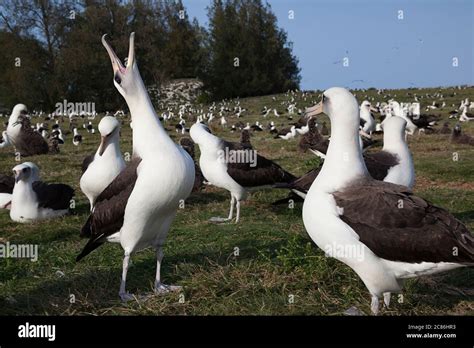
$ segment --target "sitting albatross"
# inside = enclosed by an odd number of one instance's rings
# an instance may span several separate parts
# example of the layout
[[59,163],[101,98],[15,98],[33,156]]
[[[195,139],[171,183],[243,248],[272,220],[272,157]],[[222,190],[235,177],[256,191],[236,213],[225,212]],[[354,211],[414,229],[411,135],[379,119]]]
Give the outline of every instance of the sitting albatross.
[[266,158],[257,154],[245,140],[244,143],[234,143],[225,141],[210,133],[209,128],[198,122],[193,125],[190,130],[190,134],[195,143],[198,144],[201,152],[199,161],[202,172],[206,180],[213,185],[228,190],[231,194],[231,201],[229,215],[227,218],[214,217],[210,220],[214,222],[224,222],[232,220],[233,216],[234,203],[236,206],[236,224],[239,220],[240,216],[240,202],[246,198],[247,193],[247,189],[260,187],[284,182],[288,182],[296,178],[293,175],[287,172],[277,164]]
[[82,166],[83,170],[83,174],[80,180],[80,185],[82,192],[86,195],[89,200],[91,209],[92,210],[96,199],[103,191],[117,176],[125,167],[125,163],[120,150],[120,124],[115,117],[109,116],[105,116],[100,121],[98,127],[101,137],[101,141],[98,149],[95,154],[85,158]]
[[10,216],[13,221],[22,223],[54,218],[62,216],[68,213],[71,200],[74,194],[74,190],[70,186],[63,184],[49,184],[39,181],[39,169],[33,162],[26,162],[14,167],[13,170],[15,177],[15,184],[12,195]]
[[445,210],[435,206],[415,195],[406,187],[374,180],[368,174],[358,142],[359,119],[357,101],[350,92],[342,88],[331,88],[323,93],[323,101],[307,111],[314,116],[323,112],[328,115],[331,121],[331,140],[323,167],[307,194],[303,207],[303,219],[305,227],[313,241],[330,256],[334,257],[348,265],[359,275],[372,296],[371,311],[377,315],[379,308],[379,299],[383,294],[385,303],[388,307],[391,292],[401,291],[404,280],[422,275],[427,275],[460,267],[474,265],[474,238],[465,225]]
[[107,241],[119,242],[124,250],[122,277],[119,295],[124,302],[133,298],[126,290],[126,278],[131,254],[135,252],[151,246],[156,249],[157,267],[154,287],[156,293],[179,290],[179,287],[164,285],[161,281],[161,267],[163,255],[163,247],[166,237],[179,206],[190,194],[194,183],[194,164],[192,159],[184,149],[173,142],[159,121],[139,72],[135,57],[134,32],[130,36],[127,66],[125,68],[105,39],[106,34],[102,38],[102,42],[110,57],[114,74],[114,85],[124,98],[129,108],[133,124],[133,158],[128,165],[97,198],[92,212],[82,229],[81,236],[90,238],[88,242],[77,258],[77,262]]

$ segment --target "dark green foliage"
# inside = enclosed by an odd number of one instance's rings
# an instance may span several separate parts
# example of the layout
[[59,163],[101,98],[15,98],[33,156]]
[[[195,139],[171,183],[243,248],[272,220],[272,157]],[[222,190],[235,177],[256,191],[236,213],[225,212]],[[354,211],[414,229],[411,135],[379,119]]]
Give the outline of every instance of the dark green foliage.
[[291,46],[284,31],[278,28],[276,18],[268,4],[264,5],[260,0],[215,0],[209,10],[208,16],[210,21],[209,38],[210,57],[207,68],[201,78],[214,97],[218,99],[231,97],[272,94],[298,88],[300,79],[297,58],[291,54]]

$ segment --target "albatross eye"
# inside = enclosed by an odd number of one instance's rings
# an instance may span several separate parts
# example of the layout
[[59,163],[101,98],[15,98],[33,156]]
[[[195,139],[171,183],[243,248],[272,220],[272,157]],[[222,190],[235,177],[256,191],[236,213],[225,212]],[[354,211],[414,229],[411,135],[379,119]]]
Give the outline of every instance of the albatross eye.
[[114,79],[120,86],[122,80],[121,79],[119,75],[117,74],[115,74]]

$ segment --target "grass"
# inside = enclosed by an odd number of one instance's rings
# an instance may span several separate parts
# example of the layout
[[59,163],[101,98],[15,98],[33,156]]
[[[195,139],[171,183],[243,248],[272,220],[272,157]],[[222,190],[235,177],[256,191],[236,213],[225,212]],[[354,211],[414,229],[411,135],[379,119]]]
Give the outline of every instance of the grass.
[[[242,206],[241,223],[216,225],[206,221],[212,216],[225,216],[228,210],[230,196],[224,191],[211,186],[187,199],[184,209],[180,210],[168,236],[162,273],[166,283],[182,285],[184,292],[153,297],[146,301],[120,302],[118,295],[123,250],[118,245],[106,244],[78,264],[74,259],[86,241],[79,239],[79,232],[88,215],[88,202],[78,187],[82,159],[97,148],[99,135],[88,135],[83,129],[84,143],[79,147],[73,147],[70,134],[58,155],[35,156],[27,159],[39,164],[43,181],[70,183],[76,190],[76,207],[72,215],[57,220],[23,225],[12,222],[7,211],[0,209],[0,243],[39,244],[39,258],[37,262],[21,259],[0,259],[0,315],[36,314],[41,315],[301,315],[340,315],[353,305],[366,314],[370,313],[369,295],[364,285],[352,270],[336,260],[326,258],[306,234],[301,217],[301,204],[291,209],[287,206],[271,207],[272,201],[285,197],[287,192],[269,189],[253,193]],[[474,231],[473,147],[450,144],[448,135],[416,135],[408,139],[413,153],[417,178],[416,193],[451,212]],[[463,269],[448,273],[408,281],[402,297],[395,297],[392,307],[381,312],[386,315],[474,314],[474,270]],[[267,132],[253,134],[252,143],[261,154],[275,160],[294,174],[303,174],[317,163],[312,154],[299,154],[296,149],[297,141],[274,140]],[[133,256],[128,278],[128,290],[135,294],[149,294],[152,290],[156,262],[153,250],[145,250]],[[284,110],[280,103],[289,97],[281,95],[241,99],[241,105],[249,110],[241,121],[252,122],[258,119],[263,105]],[[448,107],[435,111],[446,119],[453,103],[457,105],[465,96],[474,101],[474,88],[460,90],[442,89]],[[399,101],[413,100],[413,95],[435,94],[438,89],[386,91]],[[16,163],[11,148],[0,150],[0,173],[9,172]],[[126,119],[120,144],[123,152],[131,152],[131,130]],[[218,135],[231,140],[238,139],[239,135],[220,129],[217,122],[212,128]],[[381,101],[389,99],[371,90],[367,92],[356,91],[359,101],[367,94]],[[296,97],[301,108],[320,98],[317,93],[305,98]],[[277,118],[271,116],[264,121],[274,120],[278,127],[289,122],[285,117]],[[463,125],[465,132],[474,136],[474,124]],[[173,138],[177,139],[173,123],[167,125]],[[431,104],[433,98],[422,99],[422,106]],[[459,153],[459,161],[452,161],[453,152]],[[231,117],[229,124],[237,122]]]

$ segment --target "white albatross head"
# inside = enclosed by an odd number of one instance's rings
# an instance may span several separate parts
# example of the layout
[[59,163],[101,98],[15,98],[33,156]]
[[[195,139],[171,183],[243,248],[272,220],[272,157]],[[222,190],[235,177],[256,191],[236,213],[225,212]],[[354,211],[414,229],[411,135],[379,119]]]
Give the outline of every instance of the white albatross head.
[[323,93],[321,102],[314,106],[306,109],[305,118],[316,116],[322,113],[326,114],[331,119],[331,124],[353,123],[355,122],[359,123],[358,117],[359,113],[359,107],[356,98],[347,89],[339,87],[334,87],[327,90]]
[[393,116],[383,121],[381,126],[384,132],[384,147],[395,145],[405,141],[405,130],[407,122],[404,118],[397,116]]
[[19,117],[22,116],[26,116],[27,114],[27,109],[26,105],[22,104],[17,104],[13,109],[10,117],[9,120],[8,124],[12,126],[17,122]]
[[109,55],[112,65],[114,76],[114,84],[117,89],[128,102],[128,98],[134,96],[137,90],[139,90],[137,84],[143,84],[136,62],[135,57],[134,38],[136,34],[132,32],[130,36],[129,45],[129,51],[125,67],[112,48],[106,41],[106,33],[102,37],[102,43]]
[[39,179],[39,169],[34,163],[30,162],[25,162],[23,163],[18,165],[13,168],[14,177],[15,179],[15,183],[19,183],[17,182],[22,181],[29,183],[40,180]]
[[102,156],[107,147],[110,143],[118,141],[119,137],[120,129],[120,124],[116,118],[111,116],[104,116],[99,123],[98,128],[101,135],[101,142],[99,146],[98,152],[99,156]]
[[189,132],[190,136],[194,142],[195,143],[199,145],[203,145],[204,144],[211,139],[217,138],[211,133],[211,132],[209,128],[204,124],[200,122],[196,122],[193,126],[192,125]]

